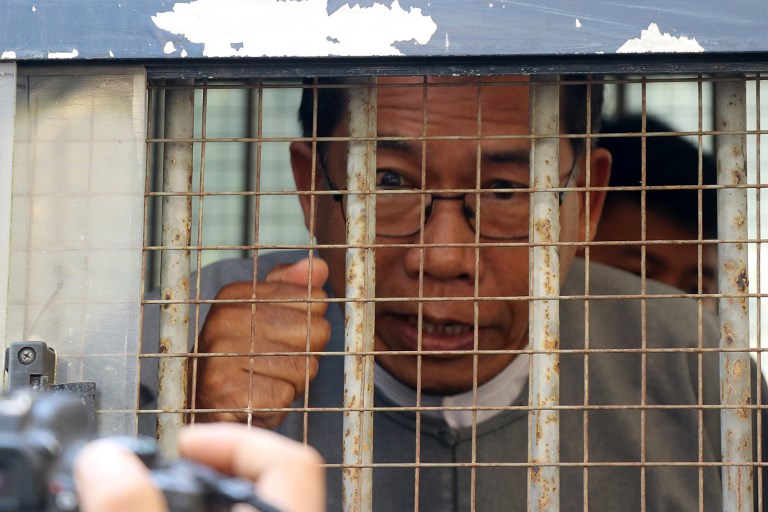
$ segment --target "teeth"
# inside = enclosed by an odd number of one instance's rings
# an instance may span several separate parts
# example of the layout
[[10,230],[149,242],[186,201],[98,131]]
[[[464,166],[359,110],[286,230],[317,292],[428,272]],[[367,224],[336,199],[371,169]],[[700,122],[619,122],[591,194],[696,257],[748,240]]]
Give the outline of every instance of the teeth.
[[461,325],[454,324],[445,326],[445,330],[446,334],[451,335],[456,335],[465,334],[471,331],[471,327],[466,325]]
[[[425,334],[442,333],[451,336],[462,335],[473,331],[473,327],[466,324],[438,324],[422,320],[422,329]],[[408,316],[408,321],[411,325],[418,326],[418,316]]]

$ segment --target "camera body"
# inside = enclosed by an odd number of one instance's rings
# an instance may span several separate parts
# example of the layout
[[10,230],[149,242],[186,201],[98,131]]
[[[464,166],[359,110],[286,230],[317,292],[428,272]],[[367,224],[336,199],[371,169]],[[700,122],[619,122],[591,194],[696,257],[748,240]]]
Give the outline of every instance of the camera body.
[[[0,512],[74,512],[78,510],[78,502],[72,474],[75,458],[82,447],[96,436],[95,422],[80,398],[68,392],[42,392],[22,391],[0,399]],[[160,457],[154,438],[115,437],[107,438],[122,445],[139,457],[150,470],[155,485],[163,492],[170,510],[176,512],[229,511],[234,503],[259,504],[252,482],[223,475],[205,466],[183,459],[167,462]],[[276,510],[266,505],[263,510]]]
[[[81,448],[96,437],[96,386],[95,382],[56,383],[56,352],[43,341],[12,342],[4,354],[9,396],[0,396],[0,512],[77,512],[79,503],[73,480],[74,462]],[[206,466],[184,459],[168,461],[160,457],[155,439],[145,437],[111,436],[109,440],[119,444],[137,456],[149,468],[154,485],[162,492],[171,512],[228,512],[235,503],[247,503],[265,512],[281,512],[255,495],[253,482],[221,474]]]
[[4,512],[77,510],[77,502],[74,492],[71,469],[76,454],[83,445],[95,436],[95,427],[81,401],[67,393],[49,393],[20,392],[0,399],[0,511]]

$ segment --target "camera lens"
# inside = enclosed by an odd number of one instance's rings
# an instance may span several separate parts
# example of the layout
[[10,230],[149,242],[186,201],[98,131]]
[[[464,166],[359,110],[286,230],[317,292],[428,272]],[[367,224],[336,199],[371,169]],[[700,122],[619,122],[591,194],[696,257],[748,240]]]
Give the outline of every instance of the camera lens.
[[14,470],[17,465],[15,460],[12,458],[10,459],[4,458],[0,458],[0,496],[5,496],[10,490],[14,488],[14,483],[13,479],[15,471]]
[[20,488],[18,480],[18,474],[19,466],[17,458],[7,453],[2,453],[0,456],[0,511],[13,510],[17,510],[19,503],[18,497],[15,493],[20,492]]
[[13,447],[4,442],[0,435],[0,512],[22,512],[43,510],[46,500],[45,474],[34,461],[29,452],[20,447]]

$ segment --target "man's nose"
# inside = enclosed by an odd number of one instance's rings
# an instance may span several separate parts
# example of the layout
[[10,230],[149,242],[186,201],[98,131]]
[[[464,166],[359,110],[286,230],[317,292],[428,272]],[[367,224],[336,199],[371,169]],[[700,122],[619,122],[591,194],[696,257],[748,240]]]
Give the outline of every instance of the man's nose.
[[[423,257],[423,269],[425,277],[444,280],[449,279],[461,279],[473,282],[477,271],[476,266],[476,257],[475,234],[465,216],[463,201],[433,201],[432,210],[423,229],[423,235],[424,249],[416,247],[409,249],[407,266],[409,271],[418,277],[419,267],[419,259]],[[478,266],[481,260],[477,257]]]

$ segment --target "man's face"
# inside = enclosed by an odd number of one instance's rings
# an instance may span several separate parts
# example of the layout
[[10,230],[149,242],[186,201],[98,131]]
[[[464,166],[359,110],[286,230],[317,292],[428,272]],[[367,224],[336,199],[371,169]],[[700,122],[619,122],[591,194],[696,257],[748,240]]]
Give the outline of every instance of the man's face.
[[[479,247],[460,200],[440,200],[435,202],[423,233],[404,237],[377,237],[376,262],[376,297],[397,300],[377,302],[375,339],[376,361],[402,382],[416,389],[419,380],[425,392],[451,394],[471,389],[475,378],[480,385],[499,373],[514,358],[514,354],[498,353],[478,357],[475,376],[473,349],[499,351],[525,348],[528,338],[529,253],[527,247],[499,247],[481,236]],[[421,187],[422,169],[425,189],[472,189],[479,183],[483,189],[499,182],[529,183],[529,139],[495,137],[529,135],[529,86],[520,78],[507,85],[480,86],[455,79],[434,80],[439,85],[427,88],[426,97],[424,87],[383,87],[392,81],[380,80],[378,90],[378,137],[413,137],[395,142],[379,141],[377,149],[377,183],[410,181]],[[327,196],[317,199],[315,231],[319,244],[345,244],[345,233],[341,205]],[[561,240],[574,241],[582,236],[583,194],[567,193],[561,211]],[[339,188],[345,189],[346,143],[330,143],[325,161],[328,173]],[[331,285],[337,297],[345,295],[344,249],[324,249],[320,254],[330,264]],[[566,138],[560,144],[560,184],[564,184],[575,155]],[[308,167],[306,150],[294,145],[292,158],[298,185],[309,183],[297,167]],[[560,247],[561,273],[564,277],[575,253],[573,247]],[[598,175],[608,177],[609,157],[592,170],[594,185]],[[596,222],[603,199],[593,194],[592,222]],[[332,135],[347,137],[347,126],[342,123]],[[416,140],[421,137],[457,137],[449,140]],[[527,237],[501,242],[527,243]],[[476,300],[472,298],[505,297],[499,300]],[[442,196],[457,196],[457,192],[438,192]],[[419,356],[391,352],[419,352]],[[302,201],[308,215],[309,199]],[[318,181],[317,188],[327,188],[327,184]],[[417,85],[421,78],[406,81]],[[477,134],[487,138],[478,142]]]
[[[640,276],[643,257],[645,261],[645,273],[646,277],[669,285],[691,294],[699,293],[699,267],[698,244],[646,244],[644,257],[640,245],[622,245],[593,246],[590,251],[590,256],[593,260],[622,269]],[[642,215],[640,203],[629,198],[620,197],[613,200],[606,204],[605,214],[600,224],[596,237],[597,241],[641,241]],[[698,230],[696,226],[689,226],[664,211],[649,206],[646,210],[646,230],[645,239],[649,241],[694,240],[698,239]],[[702,248],[701,281],[702,293],[717,293],[717,252],[714,244],[704,244]],[[704,304],[714,310],[716,302],[712,299],[707,299]]]

